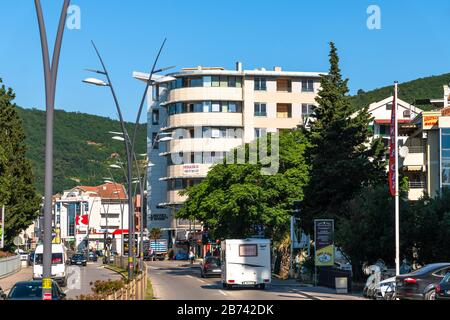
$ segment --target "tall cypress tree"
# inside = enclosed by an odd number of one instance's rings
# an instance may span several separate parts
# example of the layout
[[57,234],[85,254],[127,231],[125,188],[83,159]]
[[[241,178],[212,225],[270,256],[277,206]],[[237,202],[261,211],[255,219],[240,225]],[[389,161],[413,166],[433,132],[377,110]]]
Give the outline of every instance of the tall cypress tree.
[[372,120],[368,111],[368,107],[356,114],[351,105],[348,94],[348,79],[343,80],[339,64],[339,58],[334,43],[330,43],[330,69],[329,73],[321,76],[321,89],[316,100],[318,106],[315,111],[315,119],[310,132],[311,148],[309,154],[311,169],[310,183],[306,189],[303,214],[303,220],[304,228],[311,231],[313,220],[319,218],[336,218],[341,214],[342,206],[345,202],[350,199],[365,185],[379,182],[385,179],[385,164],[382,158],[384,147],[378,139],[372,145],[368,144],[372,133],[369,125]]
[[[25,136],[21,121],[17,113],[16,105],[12,103],[15,98],[13,90],[1,84],[0,91],[0,205],[6,206],[5,227],[5,241],[6,249],[13,249],[13,239],[23,230],[30,226],[38,214],[40,206],[40,199],[33,185],[33,176],[30,162],[26,157],[26,153]],[[0,85],[2,81],[0,78]]]

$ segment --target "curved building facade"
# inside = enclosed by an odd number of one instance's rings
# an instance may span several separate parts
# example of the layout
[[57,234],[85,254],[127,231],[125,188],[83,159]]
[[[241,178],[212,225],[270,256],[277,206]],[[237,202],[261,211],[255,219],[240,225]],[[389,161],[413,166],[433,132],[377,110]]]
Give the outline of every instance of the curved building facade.
[[[148,96],[148,152],[150,161],[155,165],[149,169],[148,192],[148,229],[161,228],[165,231],[166,237],[173,240],[186,238],[189,231],[201,230],[201,224],[193,221],[181,221],[174,217],[186,198],[178,192],[203,181],[210,168],[224,157],[226,152],[250,142],[269,132],[276,132],[281,129],[293,129],[304,124],[306,118],[310,117],[314,110],[315,100],[320,84],[320,73],[302,72],[286,72],[277,67],[271,72],[264,69],[250,70],[242,70],[242,64],[237,63],[236,70],[226,70],[222,68],[206,68],[202,67],[183,69],[179,72],[153,78],[154,84]],[[161,133],[171,137],[171,141],[159,143],[155,141]],[[135,72],[134,78],[146,81],[149,75]]]

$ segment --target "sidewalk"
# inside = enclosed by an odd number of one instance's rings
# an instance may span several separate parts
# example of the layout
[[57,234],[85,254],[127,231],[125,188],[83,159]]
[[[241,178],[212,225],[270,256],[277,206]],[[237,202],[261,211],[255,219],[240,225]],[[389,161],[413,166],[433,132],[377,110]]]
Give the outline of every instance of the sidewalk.
[[272,280],[271,286],[275,286],[294,287],[301,290],[304,293],[317,294],[321,294],[325,297],[329,295],[332,296],[339,296],[357,300],[365,300],[362,295],[362,293],[356,292],[349,293],[345,294],[337,294],[335,289],[330,288],[326,287],[315,286],[311,284],[307,284],[299,282],[295,279],[289,279],[285,280],[274,278]]
[[24,281],[28,281],[32,279],[33,275],[32,274],[32,267],[28,267],[22,269],[16,273],[1,279],[0,280],[0,286],[6,294],[10,290],[16,282]]

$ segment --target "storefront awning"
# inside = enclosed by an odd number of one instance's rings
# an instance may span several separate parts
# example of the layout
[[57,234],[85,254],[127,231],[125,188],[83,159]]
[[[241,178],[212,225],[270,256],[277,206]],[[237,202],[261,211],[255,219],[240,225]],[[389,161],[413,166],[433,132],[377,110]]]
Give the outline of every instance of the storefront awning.
[[423,166],[405,166],[404,169],[404,171],[414,172],[418,172],[418,171],[422,172],[423,170]]

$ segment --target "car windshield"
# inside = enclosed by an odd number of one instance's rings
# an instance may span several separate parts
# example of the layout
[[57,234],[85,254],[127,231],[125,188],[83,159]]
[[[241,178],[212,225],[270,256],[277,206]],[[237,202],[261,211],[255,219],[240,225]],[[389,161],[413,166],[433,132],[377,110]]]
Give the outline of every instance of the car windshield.
[[205,263],[214,265],[219,266],[220,266],[220,260],[217,258],[207,258],[205,261]]
[[448,272],[443,280],[444,283],[450,283],[450,272]]
[[[57,264],[61,264],[63,261],[63,257],[62,253],[53,253],[52,256],[52,263],[53,265]],[[38,265],[42,265],[43,261],[43,254],[36,254],[35,257],[35,264]]]
[[37,283],[29,283],[25,284],[19,284],[15,286],[14,287],[11,291],[9,297],[9,298],[18,299],[26,299],[41,298],[42,296],[42,288],[41,284]]
[[81,254],[77,254],[73,256],[73,259],[83,259],[84,257],[85,256]]

